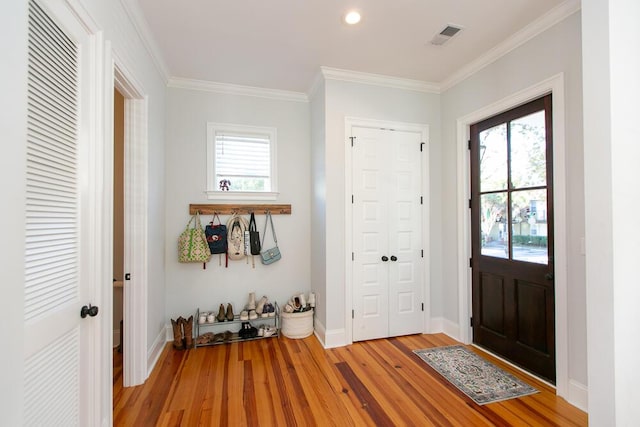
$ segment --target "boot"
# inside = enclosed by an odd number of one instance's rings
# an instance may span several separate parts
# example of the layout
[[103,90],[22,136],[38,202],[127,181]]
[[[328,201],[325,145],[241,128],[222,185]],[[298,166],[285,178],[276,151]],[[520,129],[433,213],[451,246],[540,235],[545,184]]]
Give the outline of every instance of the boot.
[[219,322],[223,322],[225,319],[225,314],[224,305],[222,304],[220,304],[219,312],[218,313],[217,317],[216,317]]
[[178,320],[178,321],[171,319],[172,326],[173,330],[174,339],[173,340],[173,347],[177,350],[183,350],[184,346],[182,340],[182,330],[181,325],[182,327],[181,321],[182,317],[181,316]]
[[235,320],[234,319],[234,316],[232,304],[230,302],[227,307],[226,316],[226,320],[231,321]]
[[256,310],[257,314],[261,315],[263,311],[265,303],[266,304],[268,300],[269,299],[265,296],[263,296],[259,301],[256,307]]
[[186,349],[190,349],[194,347],[193,336],[193,316],[191,316],[187,319],[182,319],[183,330],[184,334],[185,346]]
[[248,311],[253,310],[257,309],[256,308],[255,292],[251,292],[249,295],[249,302],[246,308],[247,308]]

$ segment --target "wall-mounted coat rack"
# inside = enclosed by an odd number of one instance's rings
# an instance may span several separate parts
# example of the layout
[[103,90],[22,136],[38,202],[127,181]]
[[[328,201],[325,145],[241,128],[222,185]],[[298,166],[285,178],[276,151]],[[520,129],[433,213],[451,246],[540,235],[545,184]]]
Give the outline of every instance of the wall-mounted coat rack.
[[210,215],[217,214],[221,215],[244,214],[248,215],[252,213],[257,214],[266,214],[268,210],[273,215],[291,214],[291,204],[189,204],[189,214],[193,216],[197,212],[202,215]]

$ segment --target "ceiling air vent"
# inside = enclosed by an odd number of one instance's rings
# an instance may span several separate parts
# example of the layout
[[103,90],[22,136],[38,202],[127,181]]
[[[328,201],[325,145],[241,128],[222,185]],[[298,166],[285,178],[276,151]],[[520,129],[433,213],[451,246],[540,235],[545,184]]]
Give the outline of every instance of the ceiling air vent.
[[434,45],[440,46],[444,44],[460,31],[462,30],[462,27],[449,24],[440,32],[434,36],[430,43]]

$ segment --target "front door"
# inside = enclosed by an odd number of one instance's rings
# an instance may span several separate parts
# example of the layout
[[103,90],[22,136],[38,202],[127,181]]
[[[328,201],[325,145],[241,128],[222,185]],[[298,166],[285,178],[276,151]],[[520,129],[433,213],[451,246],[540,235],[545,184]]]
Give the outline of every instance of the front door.
[[423,285],[421,177],[422,165],[421,145],[422,135],[418,132],[353,126],[352,131],[353,144],[352,159],[353,209],[353,341],[419,333],[423,331]]
[[471,154],[472,272],[473,342],[550,381],[555,383],[555,344],[553,236],[552,135],[551,94],[472,125],[470,146]]

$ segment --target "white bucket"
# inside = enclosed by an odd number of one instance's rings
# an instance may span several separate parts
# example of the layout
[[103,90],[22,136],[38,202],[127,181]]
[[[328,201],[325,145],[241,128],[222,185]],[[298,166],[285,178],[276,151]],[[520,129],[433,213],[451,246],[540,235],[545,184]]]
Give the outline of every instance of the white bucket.
[[310,311],[289,313],[283,312],[281,313],[282,319],[282,326],[281,331],[284,336],[294,339],[301,339],[310,336],[313,332],[313,314],[314,310],[308,310]]

